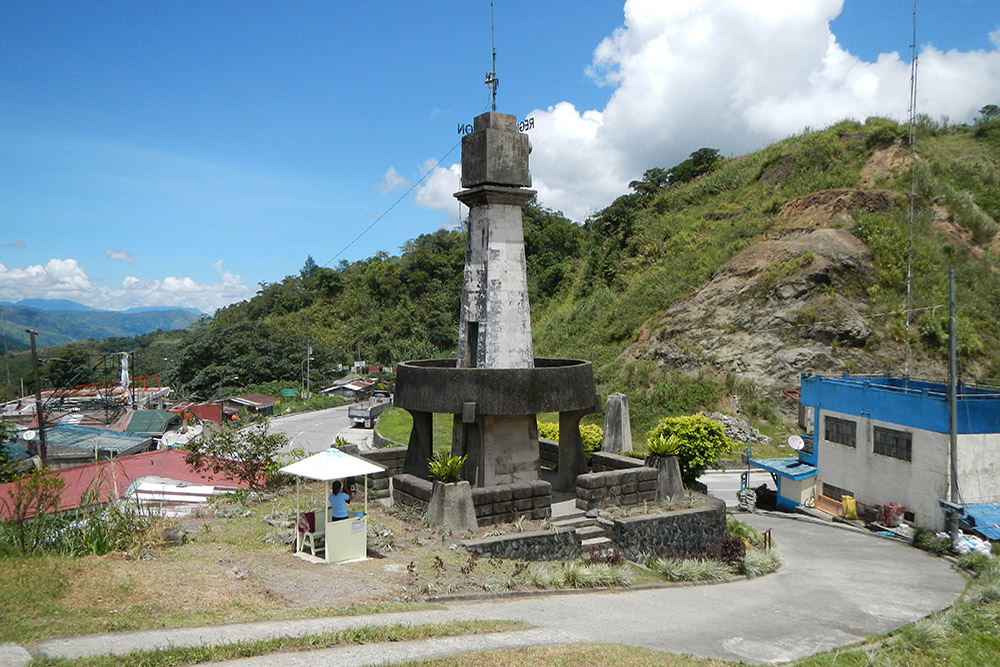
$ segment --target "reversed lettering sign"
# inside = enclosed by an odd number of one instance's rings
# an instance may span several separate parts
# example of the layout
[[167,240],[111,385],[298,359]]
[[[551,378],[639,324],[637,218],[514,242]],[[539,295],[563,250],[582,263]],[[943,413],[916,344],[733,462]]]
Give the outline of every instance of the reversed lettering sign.
[[[526,132],[534,128],[534,118],[530,117],[522,121],[518,122],[518,131],[522,133]],[[465,124],[459,123],[457,127],[457,133],[460,135],[465,135],[473,132],[473,124]]]

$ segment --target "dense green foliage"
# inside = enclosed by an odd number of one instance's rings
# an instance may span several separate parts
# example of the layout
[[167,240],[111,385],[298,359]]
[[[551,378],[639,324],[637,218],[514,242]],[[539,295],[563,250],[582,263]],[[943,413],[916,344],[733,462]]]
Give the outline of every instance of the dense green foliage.
[[738,445],[726,437],[723,426],[701,414],[664,418],[649,433],[646,440],[647,449],[656,454],[658,450],[666,452],[677,457],[682,479],[685,484],[692,484],[710,466],[716,462],[721,456],[733,450]]
[[[579,427],[579,432],[586,457],[589,461],[593,452],[601,449],[603,438],[603,429],[599,426],[595,424],[581,424]],[[539,437],[545,439],[555,441],[559,441],[559,424],[555,422],[538,422],[538,427]]]

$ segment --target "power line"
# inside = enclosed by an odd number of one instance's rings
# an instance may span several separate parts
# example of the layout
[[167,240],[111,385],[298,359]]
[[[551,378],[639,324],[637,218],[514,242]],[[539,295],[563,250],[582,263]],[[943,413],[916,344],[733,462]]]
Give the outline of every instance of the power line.
[[385,217],[404,199],[418,186],[426,180],[428,176],[434,172],[440,165],[461,143],[461,138],[428,170],[405,192],[382,213],[336,254],[322,266],[327,267],[338,258],[342,255],[355,243]]

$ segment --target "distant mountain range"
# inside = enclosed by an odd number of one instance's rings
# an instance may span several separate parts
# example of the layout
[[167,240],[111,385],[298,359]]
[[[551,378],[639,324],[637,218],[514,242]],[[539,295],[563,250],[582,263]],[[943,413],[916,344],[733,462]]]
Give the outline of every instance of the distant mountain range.
[[30,338],[25,329],[38,331],[37,346],[44,347],[89,339],[101,340],[113,337],[131,337],[159,330],[184,329],[203,315],[198,309],[165,307],[138,307],[123,311],[112,311],[100,310],[68,300],[26,299],[13,303],[0,301],[0,340],[6,350],[13,351],[27,349],[30,345]]

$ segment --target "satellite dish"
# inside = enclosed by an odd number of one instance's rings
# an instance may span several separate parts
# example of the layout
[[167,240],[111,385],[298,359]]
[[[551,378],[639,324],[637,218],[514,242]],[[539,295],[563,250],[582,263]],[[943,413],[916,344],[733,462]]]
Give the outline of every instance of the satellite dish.
[[803,451],[805,444],[805,442],[801,436],[797,435],[792,435],[788,437],[787,443],[793,450],[798,451]]
[[35,439],[37,435],[34,430],[27,430],[23,432],[22,436],[25,441],[31,441]]

